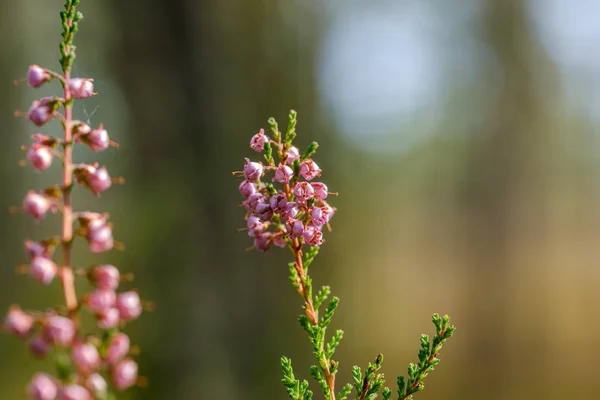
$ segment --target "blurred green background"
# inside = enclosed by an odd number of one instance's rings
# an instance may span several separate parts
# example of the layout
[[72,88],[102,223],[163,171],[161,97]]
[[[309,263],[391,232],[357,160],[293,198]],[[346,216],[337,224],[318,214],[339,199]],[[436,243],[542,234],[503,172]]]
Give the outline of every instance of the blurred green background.
[[[81,161],[99,160],[128,181],[97,199],[80,189],[75,192],[76,208],[111,212],[117,239],[126,243],[127,251],[93,256],[77,246],[74,260],[80,265],[110,261],[137,276],[133,286],[157,307],[127,329],[140,348],[141,374],[150,378],[150,387],[128,391],[122,399],[286,399],[280,383],[279,356],[291,356],[298,374],[307,377],[312,358],[306,335],[295,321],[302,303],[287,280],[286,252],[244,252],[251,239],[235,230],[244,225],[237,180],[230,173],[241,169],[244,156],[257,156],[248,146],[250,138],[273,115],[283,124],[291,107],[299,112],[299,144],[317,140],[322,147],[314,158],[324,170],[323,180],[341,195],[331,201],[338,209],[326,244],[312,269],[316,285],[329,283],[342,301],[333,325],[347,333],[337,353],[342,366],[338,386],[349,380],[353,363],[363,367],[381,351],[386,355],[384,370],[391,384],[417,356],[419,333],[432,333],[431,312],[450,313],[458,329],[418,399],[600,399],[597,359],[600,237],[600,51],[600,2],[557,0],[212,0],[82,0],[75,76],[93,77],[100,96],[77,104],[77,118],[103,124],[122,148],[95,155],[81,148],[75,155]],[[19,149],[36,129],[12,112],[27,109],[33,99],[58,91],[56,82],[39,90],[12,84],[33,63],[57,69],[61,0],[3,0],[0,4],[0,153],[0,211],[19,204],[26,190],[58,181],[58,166],[41,175],[17,164],[24,155]],[[38,225],[25,216],[0,212],[0,249],[4,266],[0,270],[0,307],[5,310],[14,302],[35,309],[61,302],[58,283],[46,288],[14,274],[14,265],[24,262],[23,238],[39,239],[58,230],[56,217]],[[19,399],[32,372],[49,366],[29,358],[24,344],[4,335],[0,339],[0,399]],[[57,122],[42,132],[59,135]]]

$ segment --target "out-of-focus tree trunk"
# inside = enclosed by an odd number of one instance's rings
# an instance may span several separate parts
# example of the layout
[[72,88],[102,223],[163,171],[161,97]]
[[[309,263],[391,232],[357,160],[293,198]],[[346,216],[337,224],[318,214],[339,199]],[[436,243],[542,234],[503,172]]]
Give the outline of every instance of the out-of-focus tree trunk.
[[[134,216],[136,230],[156,229],[156,223],[165,235],[137,243],[137,248],[150,250],[130,256],[140,268],[137,272],[142,281],[155,280],[158,307],[145,329],[157,329],[157,343],[166,343],[158,354],[150,347],[141,363],[152,378],[152,389],[142,398],[260,398],[269,397],[263,390],[280,390],[277,378],[265,384],[265,377],[278,376],[278,352],[263,334],[273,317],[273,300],[288,288],[284,269],[267,268],[256,263],[281,263],[282,259],[245,254],[243,248],[252,243],[243,234],[235,235],[235,228],[243,226],[243,211],[236,206],[241,202],[231,171],[241,169],[250,138],[273,115],[282,120],[291,106],[312,105],[310,46],[290,50],[276,39],[287,34],[275,0],[264,0],[255,2],[153,1],[113,2],[120,12],[123,40],[114,61],[131,108],[131,149],[135,161],[133,182],[136,202]],[[152,46],[145,46],[147,35],[155,40]]]
[[472,138],[466,168],[464,185],[461,189],[466,222],[464,236],[467,274],[466,295],[468,318],[462,322],[460,334],[466,336],[468,364],[480,366],[462,374],[464,381],[459,392],[468,393],[469,398],[504,399],[508,397],[506,381],[515,378],[510,371],[511,343],[509,337],[510,314],[514,311],[511,306],[511,286],[514,263],[514,243],[515,231],[519,226],[515,205],[524,188],[523,184],[530,171],[529,159],[534,158],[544,134],[536,127],[542,115],[542,93],[536,69],[547,60],[538,53],[539,49],[527,15],[525,1],[486,0],[483,35],[498,61],[500,81],[489,81],[486,86],[498,90],[495,106],[480,131]]

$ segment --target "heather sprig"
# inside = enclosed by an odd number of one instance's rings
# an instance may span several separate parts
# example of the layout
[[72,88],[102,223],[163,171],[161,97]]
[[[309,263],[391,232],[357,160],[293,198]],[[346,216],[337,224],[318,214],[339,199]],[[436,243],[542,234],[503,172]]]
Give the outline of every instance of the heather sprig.
[[[325,242],[323,228],[331,232],[330,222],[336,209],[327,203],[328,196],[338,194],[329,191],[325,183],[313,181],[323,173],[313,158],[319,146],[316,142],[311,143],[303,153],[292,144],[296,136],[297,114],[293,109],[289,114],[286,132],[281,132],[275,118],[268,119],[270,137],[263,128],[251,138],[250,146],[256,153],[262,153],[263,161],[253,161],[247,157],[242,171],[233,173],[243,179],[238,188],[244,199],[242,204],[246,211],[246,230],[253,239],[255,249],[266,252],[273,246],[288,248],[294,260],[288,264],[289,279],[303,301],[303,312],[298,318],[301,327],[307,332],[316,364],[310,367],[310,374],[317,382],[327,400],[346,400],[354,390],[356,400],[374,399],[380,392],[384,400],[391,399],[392,391],[385,386],[384,374],[378,372],[382,367],[383,355],[379,354],[373,363],[369,363],[364,373],[355,365],[352,370],[353,383],[348,383],[336,394],[336,376],[340,364],[332,358],[343,337],[343,331],[338,329],[331,335],[326,334],[340,301],[338,297],[331,297],[330,286],[323,286],[315,293],[308,270],[318,254],[320,246]],[[427,335],[421,335],[421,349],[419,353],[419,364],[410,364],[408,371],[408,380],[398,377],[398,399],[403,400],[411,399],[413,394],[423,389],[423,380],[439,362],[439,352],[443,344],[455,332],[448,316],[440,317],[435,313],[432,320],[436,328],[436,334],[431,341]],[[291,360],[282,356],[283,383],[290,398],[294,400],[312,399],[313,394],[307,381],[297,379],[294,373]]]
[[440,361],[439,356],[439,352],[447,339],[451,337],[455,329],[450,323],[450,318],[447,316],[441,317],[437,314],[433,314],[432,320],[437,332],[431,341],[427,334],[421,335],[421,348],[418,353],[419,363],[415,365],[411,363],[408,368],[408,377],[407,381],[403,376],[399,376],[397,380],[398,386],[398,392],[399,399],[404,400],[412,399],[413,394],[424,389],[423,379],[429,374]]
[[[138,364],[130,358],[130,338],[120,330],[127,323],[139,317],[144,305],[136,291],[116,292],[121,282],[128,279],[114,265],[104,264],[75,269],[71,257],[72,242],[78,237],[84,238],[91,253],[102,253],[123,246],[113,238],[113,227],[108,214],[89,211],[74,211],[72,205],[72,190],[78,185],[89,190],[95,195],[105,192],[114,184],[123,182],[122,178],[111,178],[107,168],[96,163],[73,163],[73,149],[75,145],[84,145],[97,152],[116,146],[101,123],[95,128],[73,118],[73,105],[75,101],[95,96],[93,79],[70,76],[75,56],[74,38],[83,15],[76,10],[80,0],[67,0],[60,15],[63,29],[59,60],[62,74],[37,65],[30,65],[25,80],[32,88],[38,88],[55,79],[62,85],[62,94],[34,101],[26,113],[16,112],[27,117],[35,126],[41,127],[55,118],[60,122],[63,132],[62,139],[41,133],[34,133],[23,164],[30,164],[36,172],[48,169],[56,157],[63,166],[62,182],[37,191],[32,189],[25,194],[21,210],[40,222],[50,213],[60,213],[62,220],[61,235],[36,241],[25,240],[25,249],[29,262],[17,269],[29,273],[32,278],[45,285],[52,284],[57,277],[62,287],[65,306],[50,307],[40,311],[22,310],[17,304],[11,307],[5,319],[4,329],[29,342],[30,353],[37,358],[54,357],[57,374],[42,372],[34,374],[27,389],[28,396],[35,400],[103,400],[116,399],[114,391],[121,391],[144,381],[138,374]],[[96,321],[96,330],[89,331],[80,324],[80,314],[83,310],[91,313]],[[92,292],[80,295],[76,293],[74,280],[78,278],[88,280],[94,287]],[[54,253],[59,250],[62,256],[60,262],[54,261]]]

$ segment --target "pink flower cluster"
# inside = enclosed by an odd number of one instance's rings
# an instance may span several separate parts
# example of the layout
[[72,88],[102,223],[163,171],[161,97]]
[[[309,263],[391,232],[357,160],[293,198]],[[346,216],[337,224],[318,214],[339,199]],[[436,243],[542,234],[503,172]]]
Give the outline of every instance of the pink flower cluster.
[[[319,246],[324,242],[322,228],[328,225],[335,211],[326,201],[329,193],[325,183],[312,181],[322,173],[318,165],[308,156],[301,156],[299,150],[289,142],[282,141],[281,134],[277,134],[275,139],[268,138],[262,129],[250,140],[250,147],[257,152],[269,151],[265,156],[267,164],[246,158],[243,171],[239,173],[244,179],[239,186],[239,191],[245,199],[242,204],[247,210],[247,225],[248,235],[254,239],[254,246],[257,250],[266,251],[273,245],[280,247],[304,243],[310,246]],[[274,148],[280,162],[275,162],[274,158],[269,155]],[[270,172],[274,174],[270,180],[264,176]]]
[[[54,311],[36,313],[23,311],[17,306],[11,307],[5,319],[4,327],[8,331],[29,342],[30,353],[38,358],[44,358],[52,348],[60,348],[70,351],[73,374],[69,382],[62,382],[44,373],[36,373],[29,384],[28,393],[30,398],[38,400],[71,399],[75,400],[101,398],[106,396],[108,384],[102,373],[109,375],[113,386],[118,390],[124,390],[136,384],[138,377],[138,368],[136,362],[127,357],[130,351],[130,340],[127,335],[115,329],[121,323],[137,318],[142,312],[141,302],[136,292],[131,291],[123,292],[117,295],[114,290],[119,283],[119,272],[113,265],[101,265],[89,269],[89,279],[97,284],[97,289],[86,297],[85,302],[88,309],[96,315],[98,326],[106,331],[105,335],[78,335],[77,327],[73,320]],[[81,393],[76,396],[68,393]]]
[[[26,115],[38,127],[55,118],[60,120],[65,130],[65,139],[57,138],[40,133],[32,134],[33,142],[27,151],[27,161],[37,172],[49,169],[55,156],[63,161],[66,179],[62,186],[51,186],[39,191],[29,191],[23,201],[22,210],[37,220],[43,220],[49,212],[63,214],[63,224],[72,226],[63,229],[63,236],[38,241],[26,240],[25,249],[29,261],[25,268],[31,277],[44,285],[49,285],[58,277],[67,298],[71,289],[73,294],[71,307],[67,301],[67,311],[61,308],[39,311],[25,311],[15,304],[10,308],[4,322],[4,330],[28,342],[31,354],[38,358],[45,358],[55,347],[69,354],[68,373],[64,376],[53,377],[47,373],[37,372],[29,383],[28,396],[35,400],[89,400],[106,398],[111,386],[117,390],[124,390],[138,383],[138,364],[130,358],[130,338],[120,330],[125,324],[138,318],[142,312],[142,302],[136,291],[116,292],[123,277],[114,265],[99,265],[77,269],[75,276],[85,277],[94,287],[93,291],[77,298],[72,280],[74,270],[72,265],[58,265],[54,260],[54,253],[57,248],[63,249],[63,260],[68,260],[73,237],[83,237],[92,253],[101,253],[114,248],[113,229],[107,215],[90,211],[72,212],[69,197],[75,182],[97,195],[109,189],[118,179],[111,178],[106,168],[97,163],[85,164],[72,164],[70,151],[74,144],[81,143],[98,152],[117,145],[110,140],[107,132],[101,124],[95,129],[80,121],[71,120],[70,99],[83,99],[94,95],[92,79],[66,77],[36,65],[31,65],[26,78],[30,86],[38,88],[52,79],[59,79],[65,89],[65,98],[47,97],[33,103]],[[79,311],[86,308],[94,317],[100,333],[84,333],[79,325]],[[59,111],[62,106],[64,114]]]

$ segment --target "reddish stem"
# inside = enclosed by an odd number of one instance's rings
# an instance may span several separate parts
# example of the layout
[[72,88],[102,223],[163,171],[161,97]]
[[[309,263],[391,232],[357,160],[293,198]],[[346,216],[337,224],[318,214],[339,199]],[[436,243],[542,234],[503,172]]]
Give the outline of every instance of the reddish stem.
[[[63,149],[64,147],[62,197],[63,201],[62,214],[62,264],[60,268],[60,274],[62,285],[64,299],[70,318],[77,323],[77,316],[78,302],[75,289],[74,279],[74,275],[71,263],[71,245],[73,237],[73,215],[71,202],[72,174],[73,163],[72,158],[72,97],[69,87],[67,83],[70,78],[70,71],[64,68],[64,97],[65,101],[64,106],[65,113],[64,117],[64,136]],[[64,50],[68,54],[70,50],[68,47]],[[72,21],[68,21],[69,28],[72,24]],[[69,40],[67,35],[65,41]]]
[[[292,240],[292,251],[294,255],[295,261],[294,265],[299,278],[299,282],[300,286],[298,291],[303,298],[305,303],[305,313],[314,326],[318,325],[318,318],[316,310],[315,310],[312,298],[309,294],[306,285],[306,273],[303,267],[302,254],[302,245],[297,237]],[[329,361],[324,354],[322,361],[321,362],[324,366],[324,374],[330,393],[330,400],[336,400],[335,393],[335,376],[331,374]],[[291,194],[289,184],[285,184],[284,188],[288,202],[291,198]]]

